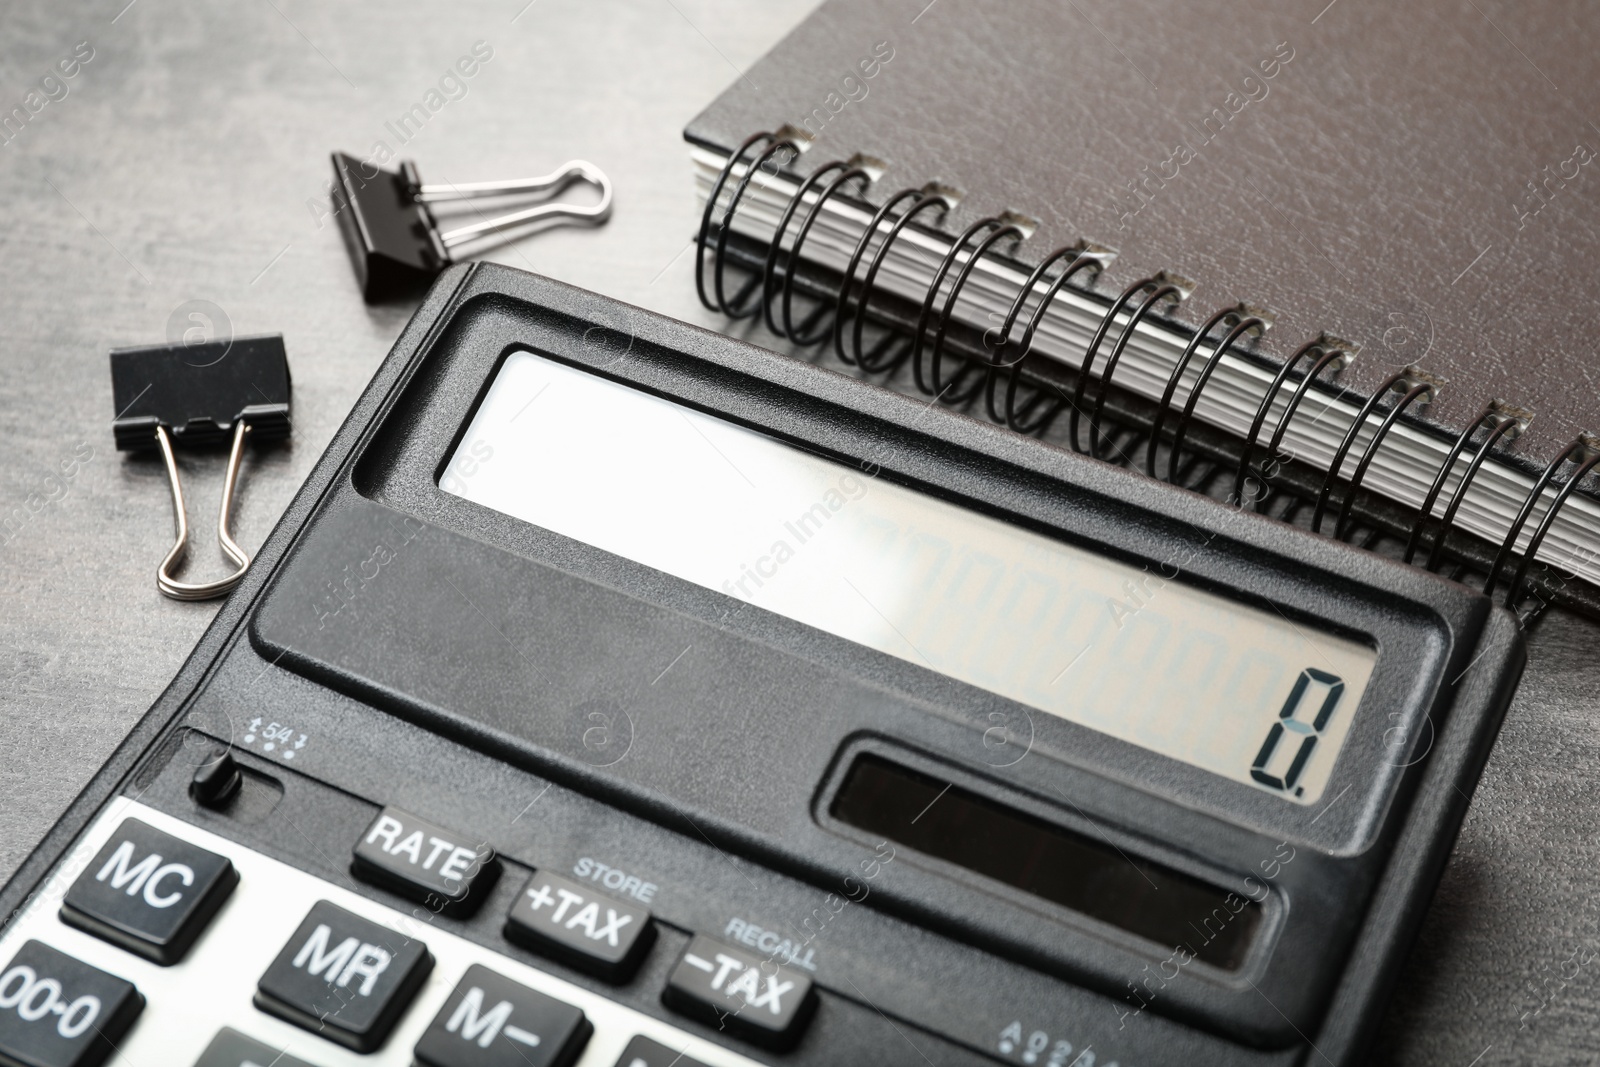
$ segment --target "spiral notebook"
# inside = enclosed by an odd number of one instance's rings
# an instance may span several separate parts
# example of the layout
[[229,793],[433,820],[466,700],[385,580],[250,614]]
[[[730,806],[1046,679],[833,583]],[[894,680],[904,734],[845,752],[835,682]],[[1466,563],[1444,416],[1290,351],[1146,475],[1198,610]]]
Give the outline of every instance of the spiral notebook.
[[[1593,359],[1600,319],[1588,290],[1600,264],[1600,128],[1595,126],[1600,24],[1574,2],[1526,8],[1479,0],[1430,0],[1401,7],[1344,2],[1019,0],[999,6],[950,0],[829,0],[687,126],[702,197],[713,196],[700,237],[706,303],[837,349],[868,369],[909,357],[926,392],[965,400],[1024,431],[1058,409],[1073,423],[1072,446],[1103,451],[1097,407],[1112,388],[1141,399],[1163,449],[1210,429],[1237,441],[1252,475],[1275,453],[1325,476],[1316,505],[1322,532],[1347,536],[1339,500],[1379,496],[1413,525],[1408,554],[1421,564],[1446,534],[1477,543],[1480,568],[1504,582],[1530,546],[1547,583],[1600,582],[1600,508],[1585,476],[1600,457],[1600,394]],[[916,341],[889,357],[853,323],[897,324]],[[1045,398],[1014,386],[1014,366],[1027,378],[1062,369],[1075,384]],[[1177,467],[1134,457],[1130,464],[1176,478]],[[979,340],[964,352],[947,340],[962,331]]]

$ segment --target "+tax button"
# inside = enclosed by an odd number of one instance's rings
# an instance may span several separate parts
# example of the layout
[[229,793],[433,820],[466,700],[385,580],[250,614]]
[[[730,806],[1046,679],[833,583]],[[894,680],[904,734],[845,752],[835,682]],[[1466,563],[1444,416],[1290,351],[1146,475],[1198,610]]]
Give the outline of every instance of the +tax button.
[[650,912],[542,870],[534,873],[509,912],[504,933],[512,941],[610,981],[619,982],[629,977],[655,937]]

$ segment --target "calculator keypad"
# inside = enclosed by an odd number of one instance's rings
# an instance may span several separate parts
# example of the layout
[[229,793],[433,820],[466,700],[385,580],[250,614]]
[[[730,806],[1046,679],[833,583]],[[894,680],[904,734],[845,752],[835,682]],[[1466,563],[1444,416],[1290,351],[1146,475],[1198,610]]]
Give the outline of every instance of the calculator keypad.
[[25,1067],[97,1067],[111,1055],[143,1009],[145,1001],[132,983],[76,959],[36,940],[27,941],[0,973],[0,1063]]
[[[548,1062],[559,1067],[655,1066],[660,1049],[671,1048],[674,1067],[754,1067],[750,1059],[610,998],[446,930],[423,908],[385,906],[336,881],[328,881],[139,802],[121,799],[87,828],[79,844],[0,935],[0,956],[28,966],[29,952],[49,956],[58,982],[68,996],[61,1014],[94,983],[106,983],[96,1027],[115,1040],[120,1056],[96,1060],[96,1051],[72,1047],[56,1058],[15,1042],[31,1040],[12,1024],[43,1029],[60,1020],[47,985],[34,994],[46,1013],[32,1022],[19,1018],[8,996],[34,980],[21,972],[0,989],[0,1067],[94,1067],[96,1063],[169,1064],[173,1067],[399,1067],[499,1063],[495,1058],[470,1058],[515,1048],[517,1067]],[[229,862],[239,877],[225,908],[205,925],[181,961],[165,967],[61,920],[58,903],[82,877],[93,879],[121,843],[129,821]],[[368,1040],[382,1043],[365,1053],[333,1024],[360,1021],[352,1011],[332,1012],[333,1000],[316,1001],[306,971],[316,969],[315,982],[357,1003],[370,976],[372,998],[384,1000],[397,1017],[377,1019]],[[385,997],[390,975],[407,972],[406,944],[432,959],[432,972],[414,990]],[[158,884],[158,896],[181,884],[170,874]],[[440,1047],[429,1040],[440,1029],[456,1044]],[[382,967],[364,945],[392,953]],[[480,1044],[503,1010],[506,1015],[486,1046]],[[298,970],[292,961],[314,940]],[[127,861],[136,867],[145,854],[137,851]],[[322,1011],[327,1022],[307,1028]],[[346,958],[345,940],[357,939]]]
[[66,894],[61,908],[61,920],[154,962],[168,966],[182,957],[231,893],[239,876],[228,858],[197,847],[134,818],[125,819]]

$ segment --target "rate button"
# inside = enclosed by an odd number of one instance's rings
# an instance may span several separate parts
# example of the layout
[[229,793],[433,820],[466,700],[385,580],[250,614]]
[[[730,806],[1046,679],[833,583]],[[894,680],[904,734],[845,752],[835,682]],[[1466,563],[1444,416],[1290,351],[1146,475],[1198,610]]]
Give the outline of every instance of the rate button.
[[386,806],[366,830],[354,850],[352,869],[356,876],[424,904],[439,913],[451,916],[463,915],[474,909],[498,876],[500,867],[493,848],[483,842],[471,843],[470,838],[396,808]]

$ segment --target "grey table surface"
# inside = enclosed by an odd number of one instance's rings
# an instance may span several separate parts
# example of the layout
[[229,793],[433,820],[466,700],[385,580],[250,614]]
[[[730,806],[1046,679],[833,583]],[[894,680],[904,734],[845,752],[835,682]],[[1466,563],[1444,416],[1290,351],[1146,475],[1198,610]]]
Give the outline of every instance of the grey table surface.
[[[178,4],[168,0],[10,1],[0,8],[0,111],[37,106],[27,125],[0,148],[0,525],[0,620],[0,878],[10,874],[175,673],[215,609],[160,598],[152,572],[170,543],[172,517],[160,463],[113,451],[107,350],[197,329],[284,333],[296,387],[293,445],[249,459],[234,530],[248,551],[260,544],[410,314],[410,306],[371,308],[361,303],[337,229],[324,217],[330,150],[370,154],[378,144],[417,161],[428,181],[467,181],[544,173],[572,157],[593,160],[617,183],[616,215],[602,230],[555,230],[498,250],[494,258],[710,327],[724,325],[698,308],[687,244],[698,219],[682,126],[810,10],[817,0],[504,0],[467,4],[340,5],[297,0]],[[1600,1057],[1600,846],[1595,837],[1600,681],[1595,623],[1555,613],[1532,634],[1528,669],[1378,1043],[1377,1059],[1399,1064],[1589,1063]],[[223,563],[208,538],[222,479],[221,455],[183,459],[200,546],[190,575],[220,575]],[[443,84],[444,104],[403,143],[390,126],[476,47],[491,54],[471,78]],[[27,97],[83,41],[93,53],[72,78]]]

